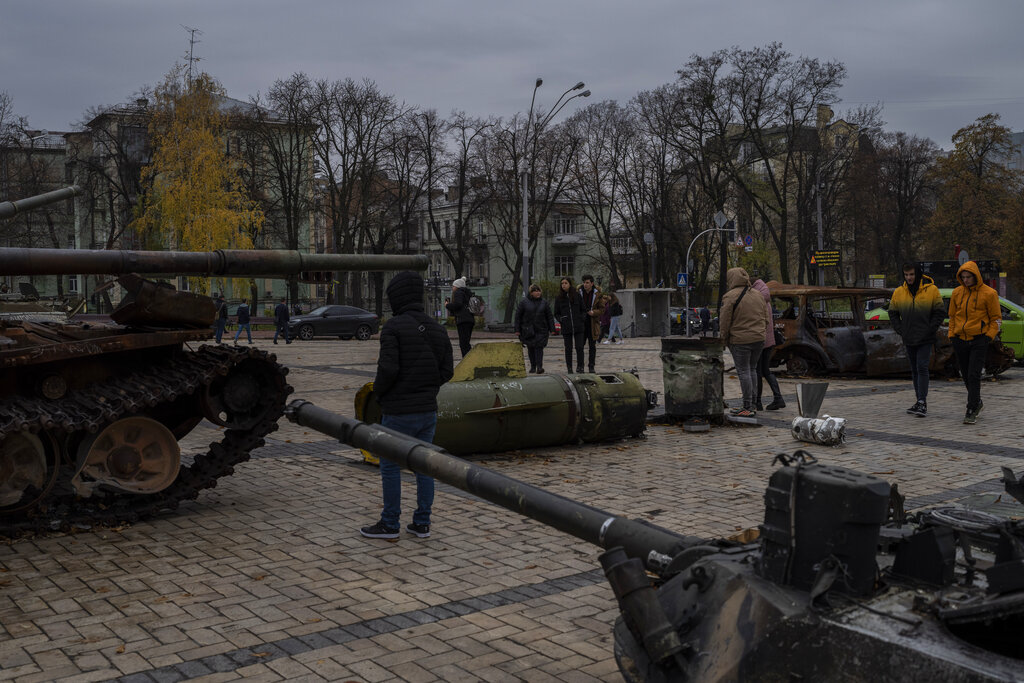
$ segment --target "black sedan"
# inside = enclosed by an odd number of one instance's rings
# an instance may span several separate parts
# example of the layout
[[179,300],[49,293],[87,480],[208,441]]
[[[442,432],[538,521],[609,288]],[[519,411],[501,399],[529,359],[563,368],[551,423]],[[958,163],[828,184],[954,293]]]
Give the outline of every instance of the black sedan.
[[312,339],[316,336],[337,336],[343,339],[351,339],[353,336],[360,340],[367,340],[379,330],[379,317],[363,309],[344,305],[329,305],[320,307],[306,314],[291,317],[289,321],[290,336],[308,340]]

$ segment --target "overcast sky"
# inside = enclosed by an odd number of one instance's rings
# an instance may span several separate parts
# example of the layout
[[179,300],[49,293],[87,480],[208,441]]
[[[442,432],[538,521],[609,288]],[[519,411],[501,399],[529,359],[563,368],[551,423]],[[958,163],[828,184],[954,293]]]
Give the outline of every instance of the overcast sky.
[[1024,3],[1020,0],[865,0],[839,3],[822,0],[515,0],[360,0],[0,0],[0,89],[12,96],[16,113],[27,116],[35,129],[69,130],[90,107],[126,102],[143,85],[154,85],[189,51],[186,26],[201,29],[195,51],[200,67],[222,82],[231,96],[243,100],[300,70],[317,79],[367,78],[404,103],[438,110],[443,115],[457,108],[476,115],[508,116],[528,109],[535,77],[544,77],[537,103],[549,107],[565,89],[582,79],[593,94],[589,102],[612,98],[623,104],[638,92],[668,83],[690,56],[736,45],[747,49],[779,40],[792,54],[844,62],[848,71],[837,112],[863,104],[882,103],[886,128],[926,136],[948,149],[952,133],[982,115],[995,111],[1014,132],[1024,129]]

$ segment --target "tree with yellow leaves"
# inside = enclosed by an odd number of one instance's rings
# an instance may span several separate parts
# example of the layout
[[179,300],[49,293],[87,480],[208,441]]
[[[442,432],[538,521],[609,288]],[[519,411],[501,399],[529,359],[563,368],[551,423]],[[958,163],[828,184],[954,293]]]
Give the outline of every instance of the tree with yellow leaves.
[[[240,182],[224,151],[225,116],[219,110],[225,92],[216,80],[204,72],[187,81],[183,66],[177,65],[155,91],[155,101],[149,125],[153,148],[153,162],[142,170],[142,182],[145,194],[134,226],[151,248],[172,248],[187,251],[252,248],[251,235],[256,233],[264,220],[262,212],[242,191]],[[189,279],[192,288],[203,293],[208,292],[208,280],[204,278]]]

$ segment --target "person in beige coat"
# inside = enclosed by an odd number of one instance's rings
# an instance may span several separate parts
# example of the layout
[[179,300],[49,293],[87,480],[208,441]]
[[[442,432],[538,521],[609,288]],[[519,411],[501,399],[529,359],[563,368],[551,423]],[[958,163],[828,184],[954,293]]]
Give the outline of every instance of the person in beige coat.
[[756,368],[764,344],[769,323],[764,299],[756,290],[752,290],[750,279],[744,268],[729,268],[726,277],[727,291],[722,300],[720,310],[720,335],[723,343],[729,347],[740,382],[743,400],[743,409],[734,409],[733,414],[742,417],[755,417],[755,410],[757,373]]

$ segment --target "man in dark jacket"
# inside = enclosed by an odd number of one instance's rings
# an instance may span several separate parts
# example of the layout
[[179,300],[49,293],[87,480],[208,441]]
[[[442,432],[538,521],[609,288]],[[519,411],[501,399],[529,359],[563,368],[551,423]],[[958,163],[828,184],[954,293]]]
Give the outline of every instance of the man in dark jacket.
[[711,312],[707,305],[704,305],[699,312],[699,316],[701,323],[701,330],[702,336],[707,336],[711,329]]
[[578,291],[582,299],[582,306],[587,317],[584,326],[584,336],[588,346],[588,371],[594,374],[596,359],[596,344],[601,335],[601,325],[600,321],[604,311],[603,299],[599,290],[594,284],[593,275],[585,274],[582,278],[582,284]]
[[219,294],[214,295],[216,309],[215,326],[215,340],[217,344],[221,343],[222,338],[227,322],[228,316],[227,305],[223,296]]
[[903,266],[904,283],[893,293],[888,309],[892,328],[902,337],[910,365],[913,385],[915,389],[916,403],[905,412],[920,417],[925,417],[927,413],[926,401],[929,387],[929,362],[937,331],[946,316],[946,311],[939,291],[930,277],[926,276],[918,265],[909,263]]
[[449,313],[454,316],[459,339],[461,355],[464,358],[471,348],[470,340],[475,322],[475,318],[469,307],[470,300],[473,296],[472,291],[467,287],[465,278],[457,278],[452,285],[452,296],[450,301],[445,303]]
[[280,301],[276,306],[274,312],[275,328],[275,334],[272,342],[277,345],[277,340],[279,335],[283,334],[287,345],[291,343],[289,329],[290,314],[288,308],[285,297],[282,297]]
[[247,335],[249,345],[253,343],[251,334],[250,313],[247,302],[244,299],[240,304],[237,310],[237,316],[238,328],[233,342],[237,345],[239,337],[244,328]]
[[[397,274],[388,285],[386,292],[394,316],[385,323],[380,334],[380,352],[373,391],[381,407],[383,426],[427,442],[432,442],[437,422],[437,395],[440,387],[453,376],[453,356],[451,343],[444,328],[424,312],[424,280],[417,273],[406,271]],[[378,523],[360,529],[361,535],[371,538],[397,538],[400,530],[401,496],[400,465],[381,459],[380,464],[383,494],[383,509]],[[431,511],[434,494],[434,482],[430,477],[417,473],[417,506],[407,531],[420,538],[429,537]]]

